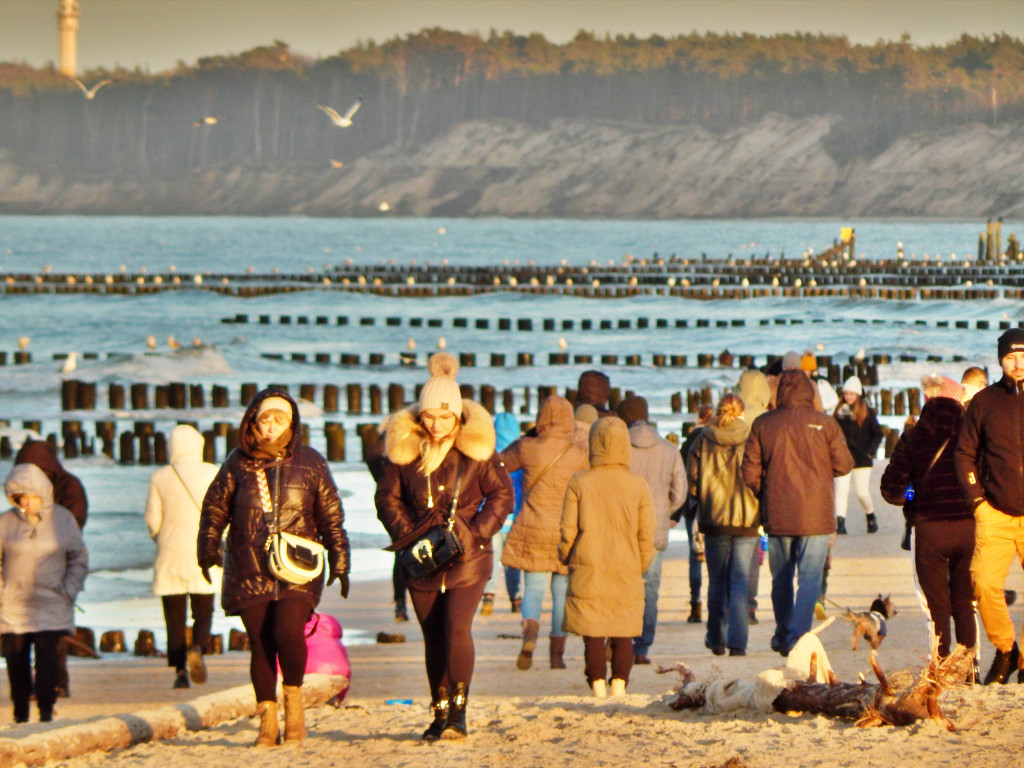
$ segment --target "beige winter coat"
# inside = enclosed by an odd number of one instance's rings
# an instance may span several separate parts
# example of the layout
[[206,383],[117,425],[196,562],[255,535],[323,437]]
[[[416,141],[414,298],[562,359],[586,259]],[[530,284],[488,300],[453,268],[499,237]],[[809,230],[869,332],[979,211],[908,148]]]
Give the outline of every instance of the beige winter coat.
[[499,455],[509,473],[523,468],[524,501],[505,542],[501,561],[503,565],[527,571],[567,574],[568,570],[559,560],[558,549],[560,537],[559,527],[565,494],[570,478],[578,471],[590,467],[587,451],[572,442],[574,421],[572,406],[566,398],[556,395],[546,399],[540,409],[537,420],[537,437],[520,437]]
[[570,481],[563,504],[559,557],[570,567],[563,630],[582,636],[603,637],[634,637],[642,632],[644,601],[643,574],[654,557],[653,533],[654,529],[652,496],[646,480],[629,470],[631,448],[628,430],[624,422],[616,417],[605,417],[595,423],[591,430],[590,453],[591,469],[578,472]]

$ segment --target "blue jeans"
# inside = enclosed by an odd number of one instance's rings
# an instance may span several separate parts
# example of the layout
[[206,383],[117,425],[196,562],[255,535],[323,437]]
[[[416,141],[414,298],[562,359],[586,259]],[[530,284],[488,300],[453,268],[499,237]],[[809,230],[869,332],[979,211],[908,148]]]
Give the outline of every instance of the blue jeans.
[[662,566],[664,551],[657,550],[653,560],[644,574],[644,608],[642,634],[634,639],[633,650],[634,655],[646,655],[653,644],[658,615],[658,599],[662,570]]
[[705,535],[706,562],[708,569],[707,627],[706,644],[711,647],[726,646],[730,649],[746,650],[748,637],[748,583],[752,555],[759,539],[755,536]]
[[565,610],[565,600],[567,588],[567,577],[556,573],[523,571],[523,577],[524,589],[521,610],[522,619],[533,619],[539,622],[540,618],[543,599],[548,589],[549,577],[552,597],[552,605],[551,636],[564,636],[566,632],[562,628]]
[[[825,560],[829,549],[829,534],[807,536],[769,536],[769,564],[772,577],[772,600],[776,626],[774,639],[777,645],[788,652],[802,635],[809,631],[812,625],[815,604],[819,597]],[[794,597],[794,574],[796,578],[796,591]]]
[[700,602],[701,597],[702,579],[702,564],[694,546],[694,538],[695,516],[693,517],[684,517],[688,539],[689,553],[689,574],[690,602],[695,603]]

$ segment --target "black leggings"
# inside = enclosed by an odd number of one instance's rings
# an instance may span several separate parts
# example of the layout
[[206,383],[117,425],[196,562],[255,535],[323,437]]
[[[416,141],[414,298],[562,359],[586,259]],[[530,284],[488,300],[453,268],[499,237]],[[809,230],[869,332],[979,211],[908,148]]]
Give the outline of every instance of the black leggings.
[[451,689],[455,683],[470,684],[475,662],[475,651],[471,632],[473,620],[480,602],[486,582],[482,581],[476,585],[449,589],[444,592],[410,589],[411,601],[424,636],[426,670],[432,695],[436,695],[439,686],[444,685]]
[[289,686],[300,686],[303,682],[307,658],[307,648],[304,633],[304,628],[312,613],[312,606],[304,599],[288,599],[261,603],[243,609],[240,614],[244,626],[248,634],[251,654],[250,663],[250,676],[258,702],[276,700],[277,667],[280,663],[283,684]]
[[[588,684],[596,680],[606,680],[607,669],[606,654],[605,648],[606,642],[605,637],[596,637],[584,636],[585,672]],[[611,666],[611,677],[628,682],[630,673],[633,663],[633,639],[629,637],[613,637],[608,640],[612,651]]]
[[184,670],[186,665],[186,604],[191,601],[191,615],[193,623],[192,644],[200,646],[206,653],[209,644],[212,621],[214,594],[178,594],[161,596],[167,634],[167,649],[168,665],[178,670]]
[[[2,637],[2,650],[6,661],[15,721],[24,723],[28,720],[30,700],[34,690],[41,717],[51,715],[56,697],[56,688],[58,681],[58,648],[61,638],[68,633],[64,631],[41,631],[21,634],[4,633]],[[33,644],[35,648],[35,680],[33,685],[31,654]]]
[[948,655],[952,644],[950,625],[951,618],[955,628],[956,642],[973,648],[977,641],[977,631],[973,602],[974,596],[970,569],[974,550],[976,524],[973,518],[932,521],[923,518],[916,523],[914,547],[915,563],[919,584],[924,594],[939,643],[938,653],[942,656]]

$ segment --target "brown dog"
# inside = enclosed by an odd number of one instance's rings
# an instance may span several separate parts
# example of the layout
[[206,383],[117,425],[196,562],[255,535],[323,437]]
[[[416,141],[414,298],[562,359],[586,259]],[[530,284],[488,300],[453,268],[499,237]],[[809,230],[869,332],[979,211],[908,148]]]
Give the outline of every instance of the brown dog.
[[851,650],[857,651],[859,637],[866,637],[872,649],[878,649],[885,637],[887,632],[886,621],[894,616],[896,612],[889,595],[883,598],[881,594],[871,603],[870,610],[856,613],[847,608],[843,617],[854,624],[852,639]]

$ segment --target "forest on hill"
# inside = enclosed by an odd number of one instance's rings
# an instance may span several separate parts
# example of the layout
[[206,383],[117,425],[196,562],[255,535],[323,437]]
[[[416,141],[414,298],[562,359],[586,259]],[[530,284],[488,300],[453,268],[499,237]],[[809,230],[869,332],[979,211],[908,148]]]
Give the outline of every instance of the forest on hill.
[[[430,29],[380,44],[370,42],[323,59],[304,58],[280,40],[236,55],[207,57],[165,73],[96,70],[80,76],[87,86],[111,79],[90,98],[51,68],[35,69],[14,61],[0,64],[0,166],[6,167],[9,184],[31,173],[36,189],[57,179],[82,184],[129,184],[152,205],[158,185],[178,183],[196,175],[264,172],[296,177],[331,167],[338,171],[383,152],[391,159],[383,173],[402,175],[401,155],[411,157],[468,123],[513,123],[542,134],[558,123],[611,124],[624,133],[662,128],[701,130],[720,137],[775,118],[817,125],[826,117],[829,129],[820,136],[820,148],[838,169],[877,158],[908,136],[984,126],[995,131],[1020,124],[1024,115],[1024,41],[1004,35],[962,38],[943,46],[916,47],[907,39],[866,46],[828,35],[701,35],[599,38],[581,31],[571,42],[557,46],[541,36],[493,32],[487,37]],[[330,105],[343,114],[361,96],[362,102],[349,127],[337,127],[317,105]],[[17,196],[0,189],[1,210],[18,210]]]

